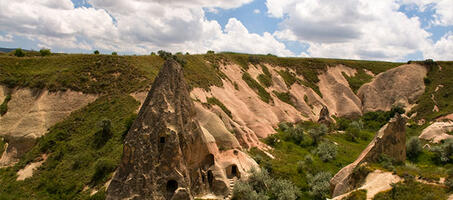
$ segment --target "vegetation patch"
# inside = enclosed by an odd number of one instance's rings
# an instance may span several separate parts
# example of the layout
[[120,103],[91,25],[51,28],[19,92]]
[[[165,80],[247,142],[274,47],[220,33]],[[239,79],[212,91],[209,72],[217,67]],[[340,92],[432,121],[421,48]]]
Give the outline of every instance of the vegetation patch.
[[6,149],[5,150],[6,144],[6,142],[3,137],[0,137],[0,155],[4,154],[3,153]]
[[11,99],[11,93],[8,93],[3,101],[3,102],[0,106],[0,116],[2,116],[6,114],[8,110],[8,103]]
[[230,110],[221,102],[217,98],[213,97],[209,97],[208,99],[207,97],[207,103],[212,105],[216,105],[220,107],[230,118],[232,118],[232,114]]
[[277,98],[286,103],[293,106],[293,107],[295,106],[293,102],[291,100],[291,96],[290,92],[281,92],[273,91],[273,92],[277,97]]
[[[13,167],[0,169],[0,199],[90,199],[90,190],[84,191],[85,186],[99,190],[110,177],[118,165],[122,154],[122,135],[127,132],[129,120],[140,104],[135,99],[127,95],[114,96],[102,97],[80,110],[74,112],[63,121],[50,128],[49,132],[38,140],[36,145]],[[42,154],[48,154],[48,160],[35,172],[33,176],[22,181],[16,181],[16,172]],[[101,146],[94,146],[98,132],[109,132],[113,135]],[[103,123],[106,119],[110,120],[110,125]],[[103,197],[102,188],[98,196]],[[109,127],[107,131],[100,124]]]
[[366,200],[367,190],[361,189],[362,190],[358,190],[351,192],[346,198],[345,196],[344,200]]
[[261,74],[257,77],[261,84],[265,86],[265,87],[269,87],[272,86],[272,76],[268,69],[265,65],[261,65],[262,70],[264,74]]
[[353,91],[355,93],[357,93],[358,89],[363,85],[366,83],[367,83],[371,82],[373,77],[366,73],[364,69],[358,69],[356,74],[354,75],[356,76],[349,76],[345,73],[344,72],[342,73],[348,82],[350,87]]
[[246,82],[248,86],[254,90],[259,96],[261,100],[267,103],[273,102],[271,95],[254,79],[252,78],[248,72],[244,72],[242,76],[242,79]]
[[392,200],[396,199],[401,200],[428,199],[447,199],[448,195],[446,189],[438,186],[430,185],[417,182],[413,180],[405,180],[404,182],[400,182],[392,185],[392,189],[390,191],[378,193],[374,198],[374,200]]

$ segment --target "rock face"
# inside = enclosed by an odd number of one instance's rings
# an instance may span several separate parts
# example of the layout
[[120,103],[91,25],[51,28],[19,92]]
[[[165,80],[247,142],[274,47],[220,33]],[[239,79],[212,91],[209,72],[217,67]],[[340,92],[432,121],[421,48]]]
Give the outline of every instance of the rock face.
[[453,139],[453,135],[448,134],[449,132],[453,132],[453,122],[435,122],[423,130],[419,137],[421,139],[427,140],[433,143],[438,143],[442,141],[443,140],[449,139]]
[[[256,162],[238,149],[230,148],[240,148],[238,141],[227,137],[214,136],[205,128],[201,127],[197,119],[195,106],[191,99],[184,80],[182,70],[179,64],[172,60],[168,60],[156,78],[150,91],[140,110],[137,118],[126,136],[120,166],[107,190],[107,199],[192,199],[197,196],[201,196],[208,193],[223,196],[228,195],[231,190],[228,179],[238,178],[252,167],[257,166]],[[229,131],[220,129],[215,124],[222,122],[217,118],[208,115],[209,120],[206,125],[211,130]],[[220,152],[215,141],[220,138],[231,142],[227,145],[230,150]]]
[[333,192],[332,196],[335,197],[341,195],[350,191],[356,187],[358,182],[354,176],[354,170],[362,164],[366,162],[374,162],[378,160],[380,156],[384,154],[392,158],[398,162],[403,162],[406,158],[406,145],[405,126],[406,120],[398,114],[389,121],[389,123],[382,127],[364,151],[359,156],[355,161],[342,169],[330,180]]
[[327,124],[329,124],[333,122],[332,118],[330,116],[328,108],[325,106],[324,105],[320,112],[319,116],[318,123]]
[[362,86],[358,91],[358,95],[362,102],[362,109],[364,113],[367,112],[381,110],[385,111],[390,110],[393,105],[397,104],[401,104],[405,106],[409,106],[415,102],[419,96],[423,94],[425,89],[424,81],[423,80],[427,73],[427,69],[423,66],[415,64],[410,64],[404,65],[386,71],[377,75],[373,81]]

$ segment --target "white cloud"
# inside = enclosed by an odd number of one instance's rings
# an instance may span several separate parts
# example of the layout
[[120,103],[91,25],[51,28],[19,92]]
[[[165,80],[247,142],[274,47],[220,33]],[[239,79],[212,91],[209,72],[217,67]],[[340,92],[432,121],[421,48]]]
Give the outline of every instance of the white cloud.
[[259,14],[261,11],[258,9],[254,9],[253,12],[255,14]]
[[431,58],[437,60],[453,60],[453,32],[448,32],[450,33],[445,34],[441,39],[434,44],[423,51],[425,55],[426,58]]
[[308,52],[311,56],[318,57],[334,57],[360,59],[372,59],[401,60],[408,54],[413,53],[430,45],[429,37],[430,33],[422,29],[418,18],[408,18],[405,14],[398,11],[400,5],[392,0],[369,1],[365,0],[346,0],[339,2],[335,0],[290,0],[285,2],[274,0],[267,0],[268,12],[271,16],[284,18],[281,24],[282,29],[273,34],[278,38],[285,40],[291,40],[309,44]]
[[209,50],[222,51],[236,51],[256,53],[273,53],[279,55],[291,55],[290,51],[286,50],[284,44],[278,41],[269,32],[261,35],[249,33],[239,20],[230,19],[224,31],[217,21],[206,19],[204,9],[211,10],[235,8],[248,3],[253,0],[222,0],[218,1],[204,0],[174,0],[170,1],[156,0],[88,0],[87,3],[91,4],[94,8],[75,8],[70,0],[28,0],[16,1],[0,0],[0,30],[11,34],[24,36],[35,41],[42,47],[69,49],[99,49],[122,52],[132,52],[144,54],[161,49],[165,49],[174,52],[179,51],[197,53],[205,52]]
[[432,23],[436,25],[448,26],[453,25],[453,1],[451,0],[398,0],[399,3],[404,5],[413,4],[417,5],[420,10],[424,11],[429,7],[433,9],[435,14],[434,15],[435,20]]
[[0,41],[3,42],[12,42],[13,40],[13,35],[9,34],[5,34],[7,35],[2,36],[4,35],[0,35]]

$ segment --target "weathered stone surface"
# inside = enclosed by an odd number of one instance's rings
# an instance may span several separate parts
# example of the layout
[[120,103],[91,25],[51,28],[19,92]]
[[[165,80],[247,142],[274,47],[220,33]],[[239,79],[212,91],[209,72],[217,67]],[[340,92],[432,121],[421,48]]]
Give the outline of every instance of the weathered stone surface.
[[405,126],[406,120],[398,114],[389,121],[389,123],[382,127],[378,132],[375,137],[355,161],[342,169],[330,180],[333,192],[332,196],[335,197],[350,191],[356,186],[357,182],[353,176],[354,170],[362,164],[366,162],[374,162],[378,160],[380,156],[384,154],[392,158],[398,162],[404,162],[406,158],[406,145]]
[[333,121],[331,117],[330,116],[328,108],[325,106],[324,105],[320,112],[319,116],[318,123],[327,124],[331,124]]
[[409,64],[407,65],[403,65],[386,71],[376,76],[372,82],[363,85],[358,91],[358,96],[362,102],[362,109],[364,113],[367,112],[381,110],[386,111],[396,104],[411,108],[411,104],[414,104],[418,97],[424,93],[425,87],[423,80],[427,73],[427,69],[423,66],[415,64]]
[[431,142],[432,143],[438,143],[444,140],[451,139],[453,139],[453,135],[448,134],[448,133],[453,131],[453,122],[449,121],[451,122],[436,122],[425,128],[419,136],[420,139],[423,139]]
[[204,172],[210,167],[214,165],[214,156],[210,153],[207,142],[198,123],[195,119],[195,112],[193,103],[190,98],[181,68],[175,61],[169,60],[164,65],[153,85],[136,119],[126,137],[120,166],[107,191],[107,199],[126,199],[130,198],[141,199],[192,199],[193,195],[205,192],[210,188]]

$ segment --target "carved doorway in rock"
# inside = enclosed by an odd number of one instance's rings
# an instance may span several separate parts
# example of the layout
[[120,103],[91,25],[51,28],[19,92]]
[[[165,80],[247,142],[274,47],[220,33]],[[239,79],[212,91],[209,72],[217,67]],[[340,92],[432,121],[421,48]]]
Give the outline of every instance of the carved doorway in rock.
[[231,179],[235,177],[240,178],[240,175],[237,165],[233,164],[229,166],[226,169],[227,178]]
[[174,194],[178,187],[178,182],[174,180],[169,180],[166,185],[166,199],[171,199],[171,198]]

